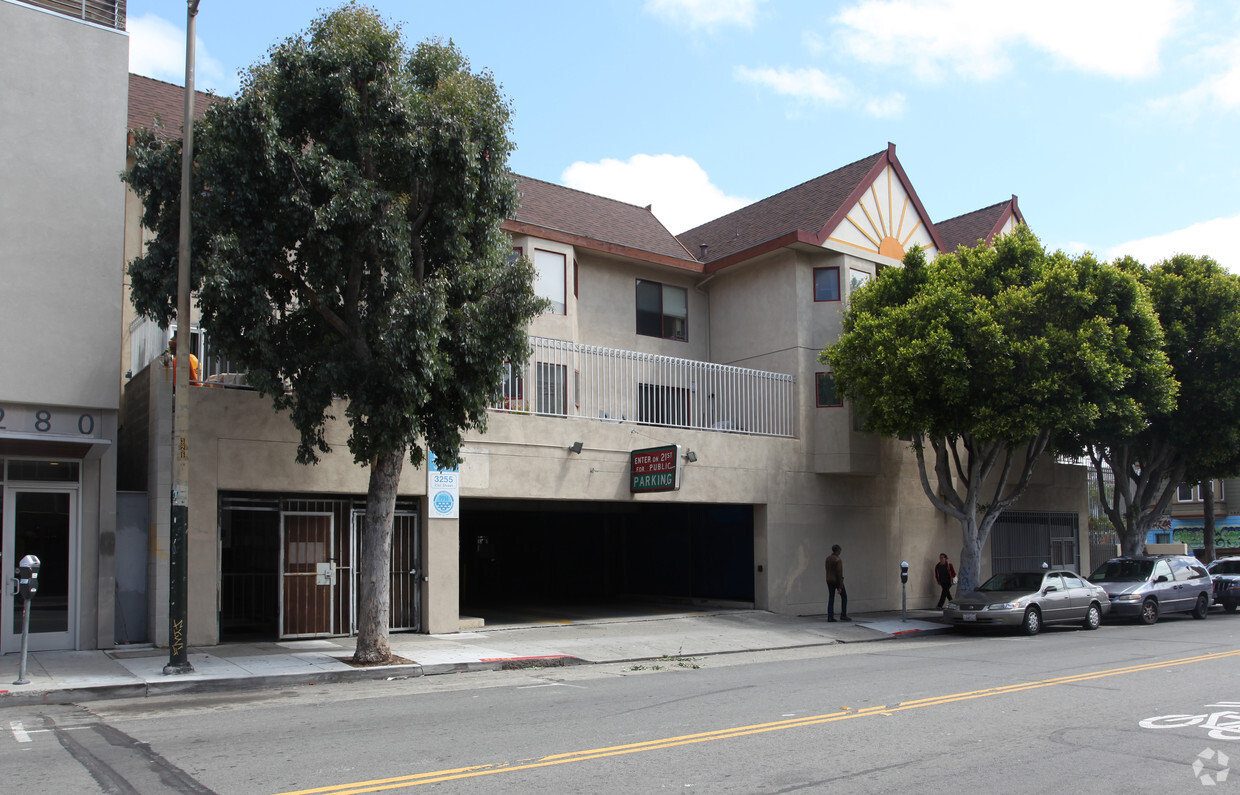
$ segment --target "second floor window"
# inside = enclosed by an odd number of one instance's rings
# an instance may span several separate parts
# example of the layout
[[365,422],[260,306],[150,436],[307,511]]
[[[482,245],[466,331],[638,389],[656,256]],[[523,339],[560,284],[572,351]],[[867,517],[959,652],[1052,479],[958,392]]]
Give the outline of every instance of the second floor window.
[[687,289],[648,280],[638,279],[636,283],[636,333],[644,335],[676,340],[687,340]]
[[843,402],[836,389],[834,378],[831,373],[815,373],[816,397],[816,407],[835,407],[842,406]]
[[814,298],[815,302],[840,300],[840,276],[838,267],[823,267],[814,269],[813,273],[814,283]]
[[566,256],[562,253],[535,249],[534,263],[536,272],[535,283],[535,291],[538,297],[545,298],[550,301],[549,313],[562,315],[566,313]]

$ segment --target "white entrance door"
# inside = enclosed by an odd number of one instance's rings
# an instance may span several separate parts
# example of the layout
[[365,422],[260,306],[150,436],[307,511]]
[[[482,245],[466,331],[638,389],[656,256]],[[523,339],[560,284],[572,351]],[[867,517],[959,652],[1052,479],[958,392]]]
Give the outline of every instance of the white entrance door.
[[0,653],[20,652],[25,600],[13,595],[13,579],[17,563],[26,555],[36,555],[41,561],[38,591],[30,602],[28,649],[32,651],[75,649],[77,586],[77,557],[78,527],[76,491],[65,488],[9,486],[0,490],[0,580],[3,584],[3,596],[0,600]]

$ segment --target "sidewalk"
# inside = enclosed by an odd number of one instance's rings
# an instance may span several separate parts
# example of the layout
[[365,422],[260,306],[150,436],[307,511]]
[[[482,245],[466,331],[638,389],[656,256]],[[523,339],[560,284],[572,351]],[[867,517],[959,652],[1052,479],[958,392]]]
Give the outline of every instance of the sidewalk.
[[145,647],[90,651],[29,652],[25,685],[17,685],[20,654],[0,656],[0,706],[45,703],[72,703],[100,699],[261,688],[528,667],[631,662],[671,657],[691,657],[872,641],[947,631],[938,610],[909,610],[904,621],[899,611],[856,615],[853,622],[826,623],[825,618],[783,616],[757,610],[739,609],[704,612],[697,611],[569,623],[504,626],[444,635],[392,634],[389,640],[393,653],[409,662],[389,666],[355,667],[347,662],[354,652],[354,638],[225,644],[188,650],[193,673],[165,676],[168,650]]

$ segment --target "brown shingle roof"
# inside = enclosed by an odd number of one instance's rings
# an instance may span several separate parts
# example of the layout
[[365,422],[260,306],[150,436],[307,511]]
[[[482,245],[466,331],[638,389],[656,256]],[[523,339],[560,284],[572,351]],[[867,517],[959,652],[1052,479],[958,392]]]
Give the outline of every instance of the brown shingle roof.
[[[180,138],[183,132],[185,87],[130,73],[129,78],[128,116],[127,129],[156,129],[156,117],[159,121],[159,136],[167,138]],[[196,119],[200,119],[212,102],[220,101],[221,97],[195,90],[194,113]]]
[[848,199],[866,176],[887,153],[882,151],[745,207],[683,233],[677,237],[689,250],[699,254],[702,243],[708,247],[704,261],[711,262],[752,247],[790,232],[799,231],[817,235]]
[[1025,222],[1017,204],[1017,198],[1014,194],[1011,199],[937,223],[936,227],[944,245],[944,252],[949,253],[961,247],[974,247],[981,241],[990,245],[995,235],[1013,215],[1020,224]]
[[511,231],[527,232],[581,245],[591,246],[593,240],[605,245],[595,247],[617,252],[622,249],[634,252],[645,252],[656,255],[656,261],[697,270],[701,268],[679,242],[648,209],[519,175],[514,175],[522,199],[515,218],[506,225]]

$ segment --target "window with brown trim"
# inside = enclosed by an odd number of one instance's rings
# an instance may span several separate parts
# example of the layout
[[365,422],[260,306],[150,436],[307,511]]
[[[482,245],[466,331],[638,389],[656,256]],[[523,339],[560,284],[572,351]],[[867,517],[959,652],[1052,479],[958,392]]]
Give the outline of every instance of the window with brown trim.
[[828,267],[814,268],[813,274],[814,284],[814,302],[840,301],[840,267]]

